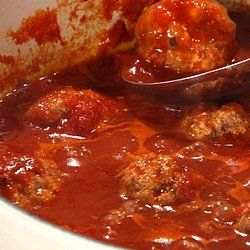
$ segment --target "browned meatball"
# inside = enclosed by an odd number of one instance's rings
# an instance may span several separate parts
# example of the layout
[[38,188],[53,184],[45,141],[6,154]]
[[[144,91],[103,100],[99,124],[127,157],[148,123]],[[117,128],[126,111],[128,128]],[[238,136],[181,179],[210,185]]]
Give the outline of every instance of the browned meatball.
[[39,204],[50,200],[54,197],[57,191],[61,186],[63,181],[63,176],[62,172],[58,169],[54,162],[50,160],[41,159],[37,159],[31,156],[27,155],[22,155],[18,153],[13,153],[9,151],[1,152],[0,167],[0,193],[4,196],[9,199],[14,203],[20,206],[28,209],[34,207]]
[[181,126],[186,136],[192,139],[196,140],[219,139],[227,135],[234,137],[240,135],[244,134],[247,130],[249,125],[249,120],[248,116],[241,105],[235,104],[228,104],[223,106],[219,109],[211,111],[205,111],[207,110],[192,113],[183,118],[181,122]]
[[68,131],[75,131],[83,133],[90,132],[98,126],[100,122],[110,117],[117,111],[117,107],[115,105],[112,100],[99,94],[89,90],[78,91],[71,88],[67,88],[59,91],[55,91],[43,97],[30,107],[26,113],[26,119],[30,121],[43,127],[56,125],[57,127],[65,129]]
[[120,181],[122,194],[130,198],[152,205],[165,205],[176,204],[190,200],[193,196],[196,190],[202,187],[205,182],[203,177],[178,165],[174,157],[166,155],[158,155],[151,153],[136,157],[135,157],[131,164],[120,173],[121,179]]
[[144,59],[158,66],[168,66],[174,70],[184,72],[199,72],[209,70],[224,65],[234,52],[237,46],[235,35],[236,31],[236,26],[228,16],[226,9],[222,6],[214,1],[210,0],[162,0],[151,6],[139,17],[136,29],[136,36],[138,43],[138,51]]
[[250,232],[250,212],[246,212],[248,213],[243,214],[239,220],[235,225],[235,229],[241,232],[249,234]]

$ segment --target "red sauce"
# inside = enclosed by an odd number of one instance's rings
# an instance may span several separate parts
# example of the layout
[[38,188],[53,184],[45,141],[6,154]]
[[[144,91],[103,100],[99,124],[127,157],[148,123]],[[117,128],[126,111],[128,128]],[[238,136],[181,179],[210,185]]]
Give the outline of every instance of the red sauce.
[[[246,234],[238,232],[235,228],[244,208],[249,202],[248,186],[249,172],[248,166],[250,145],[249,144],[249,132],[242,137],[222,142],[198,142],[187,139],[179,132],[176,125],[188,108],[184,106],[171,106],[149,102],[143,97],[137,97],[132,95],[125,90],[118,94],[102,91],[107,95],[111,95],[112,99],[123,103],[127,108],[106,125],[88,135],[63,133],[54,128],[42,129],[24,121],[23,113],[37,98],[55,90],[60,89],[69,84],[79,87],[81,82],[76,82],[82,77],[74,72],[73,76],[69,74],[59,74],[22,87],[6,99],[1,105],[1,146],[8,146],[10,151],[17,156],[21,154],[41,155],[54,161],[61,171],[67,174],[66,178],[53,199],[34,207],[28,207],[29,211],[42,218],[68,229],[94,238],[129,247],[148,249],[152,247],[163,248],[170,242],[176,242],[172,245],[177,247],[186,242],[180,242],[182,238],[188,238],[186,244],[214,249],[221,249],[222,241],[224,247],[233,245],[235,249],[244,249],[249,239]],[[121,169],[127,165],[127,154],[139,155],[150,152],[172,154],[179,152],[181,164],[196,170],[209,180],[209,187],[199,192],[199,196],[192,201],[163,208],[154,207],[138,202],[124,200],[120,195],[119,181],[116,177]],[[244,109],[250,111],[249,98],[246,95]],[[199,241],[188,240],[193,237]]]
[[[71,111],[67,111],[67,105],[74,106],[80,114],[78,119],[90,118],[82,111],[91,110],[93,115],[101,110],[97,104],[93,105],[92,101],[85,103],[77,99],[63,100],[57,105],[49,105],[49,108],[59,116],[63,114],[65,117],[55,124],[52,117],[48,126],[43,126],[27,119],[27,110],[49,94],[54,94],[70,85],[76,92],[88,87],[83,85],[84,76],[75,70],[52,75],[33,83],[20,86],[0,103],[0,154],[6,163],[0,162],[0,190],[2,195],[11,200],[18,202],[13,194],[21,193],[28,199],[34,199],[27,205],[19,204],[33,214],[62,227],[89,237],[125,247],[141,249],[246,249],[249,245],[249,189],[250,133],[249,126],[243,135],[201,141],[187,138],[179,124],[189,111],[191,105],[167,105],[118,87],[112,91],[104,84],[105,87],[98,85],[100,93],[113,102],[114,109],[110,109],[100,101],[102,109],[109,114],[105,120],[95,122],[93,130],[86,133],[76,130],[64,130],[64,125],[69,124]],[[200,175],[205,181],[202,187],[196,187],[191,200],[183,201],[164,206],[154,206],[132,198],[122,196],[121,191],[119,173],[128,166],[131,156],[139,156],[150,153],[168,155],[176,157],[179,165]],[[40,178],[35,181],[34,189],[40,184],[41,191],[50,189],[49,182],[54,195],[49,195],[45,192],[39,200],[39,193],[32,197],[32,186],[27,189],[22,187],[31,179],[42,175],[49,176],[45,185]],[[249,118],[250,112],[250,97],[248,93],[243,97],[232,101],[241,104]],[[107,65],[98,73],[108,79],[116,79],[116,72],[111,76],[111,68]],[[47,173],[48,165],[55,167],[56,171]],[[36,166],[30,158],[39,159],[40,163]],[[210,112],[210,108],[204,105],[203,112]],[[40,106],[47,112],[46,105],[40,102]],[[43,159],[51,161],[44,165]],[[19,156],[23,159],[20,166]],[[61,108],[55,111],[53,107]],[[53,185],[55,178],[57,186]],[[22,178],[20,182],[20,170]],[[186,194],[191,190],[185,190]]]

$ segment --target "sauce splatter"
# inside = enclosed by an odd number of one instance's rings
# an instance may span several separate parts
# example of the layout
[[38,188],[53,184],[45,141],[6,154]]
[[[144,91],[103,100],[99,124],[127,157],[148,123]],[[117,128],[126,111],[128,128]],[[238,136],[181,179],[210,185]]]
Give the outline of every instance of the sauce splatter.
[[41,9],[36,11],[34,15],[27,18],[23,19],[21,26],[15,31],[9,31],[8,34],[15,42],[18,45],[23,44],[27,42],[31,39],[33,39],[40,45],[41,45],[48,42],[53,42],[57,41],[61,39],[60,33],[60,29],[58,24],[57,21],[56,11],[53,9],[46,8],[48,9],[43,10]]

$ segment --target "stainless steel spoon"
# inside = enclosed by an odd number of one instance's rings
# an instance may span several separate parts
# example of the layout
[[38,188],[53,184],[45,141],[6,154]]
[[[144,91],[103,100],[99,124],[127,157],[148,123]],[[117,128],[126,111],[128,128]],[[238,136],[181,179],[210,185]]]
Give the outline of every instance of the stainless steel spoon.
[[[186,77],[176,79],[158,82],[135,82],[130,80],[126,78],[126,75],[122,76],[127,86],[136,88],[140,90],[144,90],[152,92],[157,92],[166,95],[166,93],[184,98],[191,99],[196,98],[200,101],[207,98],[210,99],[217,99],[218,95],[224,95],[227,90],[229,94],[231,90],[236,93],[240,87],[244,91],[243,85],[246,86],[250,86],[250,58],[235,62],[226,66],[202,73]],[[210,96],[206,96],[207,92],[211,92]],[[211,97],[211,94],[215,96]]]
[[219,76],[224,77],[232,76],[232,75],[245,73],[250,71],[250,58],[245,59],[219,68],[202,73],[176,79],[172,80],[163,81],[157,82],[148,82],[146,83],[142,82],[138,82],[132,81],[124,76],[125,75],[122,76],[125,81],[131,84],[134,84],[138,86],[145,87],[159,87],[168,88],[172,86],[173,85],[177,85],[180,87],[184,87],[203,82],[214,80]]

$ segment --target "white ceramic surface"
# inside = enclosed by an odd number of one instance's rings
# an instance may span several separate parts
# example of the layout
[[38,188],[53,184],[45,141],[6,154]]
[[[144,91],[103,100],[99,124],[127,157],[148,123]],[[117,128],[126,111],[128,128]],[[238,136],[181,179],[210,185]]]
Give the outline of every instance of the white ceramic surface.
[[0,249],[3,250],[72,250],[79,250],[88,249],[99,250],[114,249],[114,247],[92,240],[86,238],[59,228],[55,226],[45,222],[13,206],[5,200],[1,199],[0,202]]

